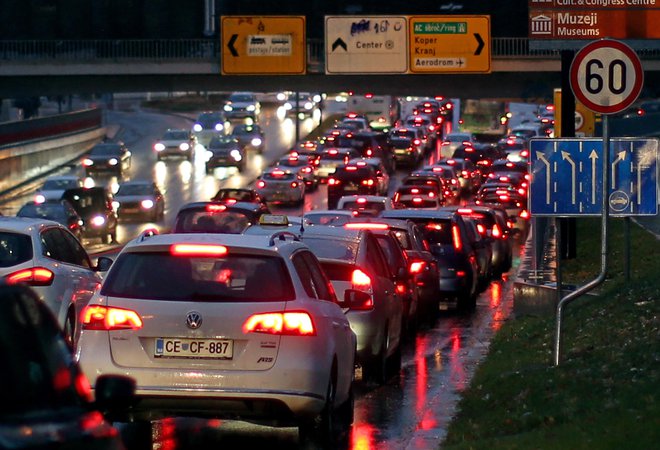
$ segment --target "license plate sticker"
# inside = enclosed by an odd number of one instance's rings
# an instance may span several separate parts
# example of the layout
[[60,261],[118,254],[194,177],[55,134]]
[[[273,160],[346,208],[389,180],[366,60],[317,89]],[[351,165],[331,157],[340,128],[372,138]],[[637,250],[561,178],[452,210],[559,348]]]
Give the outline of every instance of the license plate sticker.
[[192,358],[223,359],[231,359],[233,356],[233,341],[222,339],[190,339],[168,338],[157,338],[155,342],[154,357]]

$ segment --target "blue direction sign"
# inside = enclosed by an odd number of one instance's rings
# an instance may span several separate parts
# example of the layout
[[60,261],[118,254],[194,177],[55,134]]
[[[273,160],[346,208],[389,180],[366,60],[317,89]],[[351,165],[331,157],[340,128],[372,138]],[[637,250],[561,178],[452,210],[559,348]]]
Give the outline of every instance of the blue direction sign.
[[[530,157],[532,180],[530,188],[529,209],[532,215],[561,217],[601,215],[603,188],[603,143],[602,139],[532,139],[530,143]],[[658,141],[654,139],[630,138],[610,139],[610,185],[607,193],[609,201],[610,214],[614,216],[640,216],[657,214],[657,161]]]

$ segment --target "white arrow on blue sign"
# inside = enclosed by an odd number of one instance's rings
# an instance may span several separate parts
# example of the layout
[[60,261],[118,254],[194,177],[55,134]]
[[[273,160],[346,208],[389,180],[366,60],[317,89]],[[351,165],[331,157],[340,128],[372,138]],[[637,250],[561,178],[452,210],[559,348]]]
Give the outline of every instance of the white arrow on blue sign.
[[[602,171],[603,139],[531,139],[530,144],[530,159],[532,179],[530,187],[529,208],[531,215],[561,217],[584,216],[596,216],[601,215],[603,188],[603,175]],[[625,138],[610,139],[610,185],[607,192],[611,216],[639,216],[656,215],[658,207],[657,165],[658,139]]]

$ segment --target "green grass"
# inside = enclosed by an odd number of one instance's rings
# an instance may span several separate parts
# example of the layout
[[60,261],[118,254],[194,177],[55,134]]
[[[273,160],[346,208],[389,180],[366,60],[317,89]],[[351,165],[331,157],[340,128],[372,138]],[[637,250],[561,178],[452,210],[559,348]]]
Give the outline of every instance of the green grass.
[[[451,423],[443,449],[658,449],[660,435],[660,242],[635,225],[631,225],[631,254],[633,258],[630,283],[626,284],[623,275],[623,236],[621,220],[611,220],[609,276],[597,295],[581,297],[566,307],[562,339],[564,351],[559,368],[552,365],[555,317],[526,317],[509,321],[494,338],[487,358],[477,370],[469,388],[464,391],[455,420]],[[562,262],[565,281],[581,285],[597,276],[600,270],[600,219],[578,219],[578,259]]]

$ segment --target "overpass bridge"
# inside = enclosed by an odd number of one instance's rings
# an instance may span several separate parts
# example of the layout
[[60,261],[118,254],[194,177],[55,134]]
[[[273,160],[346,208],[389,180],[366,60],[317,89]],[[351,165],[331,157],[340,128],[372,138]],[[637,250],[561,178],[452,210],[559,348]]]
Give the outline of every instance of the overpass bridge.
[[[305,91],[341,91],[346,90],[403,95],[424,94],[466,98],[550,98],[554,88],[561,86],[561,50],[533,50],[527,38],[491,37],[492,73],[485,74],[324,75],[325,45],[323,40],[307,40],[307,75],[221,75],[221,43],[218,39],[139,40],[0,40],[0,98],[13,98],[25,96],[114,92],[181,91],[228,91],[239,90],[262,91],[300,90]],[[660,97],[660,48],[637,50],[645,72],[645,89],[641,97]]]

